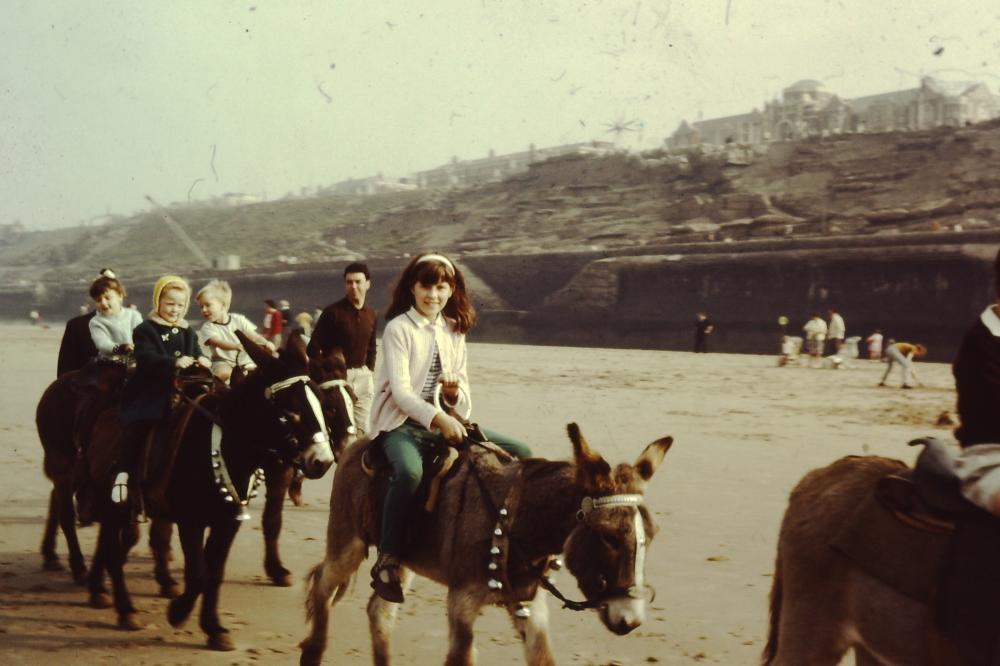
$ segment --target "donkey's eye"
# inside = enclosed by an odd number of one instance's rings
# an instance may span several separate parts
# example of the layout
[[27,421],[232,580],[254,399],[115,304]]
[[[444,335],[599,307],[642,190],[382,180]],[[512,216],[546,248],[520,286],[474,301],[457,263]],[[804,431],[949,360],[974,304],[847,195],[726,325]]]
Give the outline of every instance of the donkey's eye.
[[612,550],[618,549],[621,543],[620,539],[617,535],[608,533],[600,533],[599,537],[603,545]]

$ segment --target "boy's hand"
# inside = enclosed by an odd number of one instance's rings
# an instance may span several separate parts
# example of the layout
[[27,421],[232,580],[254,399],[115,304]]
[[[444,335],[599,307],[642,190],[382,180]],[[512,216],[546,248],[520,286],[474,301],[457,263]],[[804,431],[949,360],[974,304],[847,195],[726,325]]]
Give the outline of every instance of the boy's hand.
[[276,347],[271,341],[264,339],[261,345],[266,348],[272,353],[276,352]]
[[177,359],[175,363],[175,367],[179,369],[185,369],[191,366],[195,361],[194,357],[186,356],[182,356]]
[[205,368],[211,369],[211,361],[206,357],[202,356],[197,359],[198,364]]

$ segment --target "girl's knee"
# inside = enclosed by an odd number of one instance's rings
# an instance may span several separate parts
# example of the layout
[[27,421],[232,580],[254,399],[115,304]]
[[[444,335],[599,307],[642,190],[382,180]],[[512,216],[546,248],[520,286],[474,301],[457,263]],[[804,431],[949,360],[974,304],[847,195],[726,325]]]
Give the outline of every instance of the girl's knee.
[[422,478],[422,467],[415,468],[407,466],[406,467],[394,468],[390,481],[391,485],[411,492],[415,491],[419,485]]

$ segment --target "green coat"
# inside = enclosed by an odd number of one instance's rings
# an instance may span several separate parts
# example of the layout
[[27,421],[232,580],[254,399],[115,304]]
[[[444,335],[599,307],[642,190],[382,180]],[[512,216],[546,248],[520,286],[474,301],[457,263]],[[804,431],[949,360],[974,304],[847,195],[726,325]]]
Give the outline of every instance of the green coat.
[[184,356],[198,357],[202,355],[195,331],[191,327],[168,326],[146,319],[132,331],[135,350],[136,369],[123,388],[121,399],[121,420],[126,425],[147,420],[160,420],[168,414],[177,358]]

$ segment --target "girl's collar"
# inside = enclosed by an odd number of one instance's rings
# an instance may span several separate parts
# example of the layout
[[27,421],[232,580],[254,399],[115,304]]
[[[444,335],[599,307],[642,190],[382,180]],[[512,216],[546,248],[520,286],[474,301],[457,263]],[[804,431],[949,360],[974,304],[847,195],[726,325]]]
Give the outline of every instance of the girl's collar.
[[438,313],[434,321],[432,321],[422,314],[415,306],[412,306],[405,314],[413,323],[419,327],[421,327],[433,325],[441,327],[445,324],[446,318],[443,313]]
[[164,319],[155,311],[151,311],[148,315],[148,319],[158,324],[163,326],[181,328],[185,329],[189,327],[188,322],[183,317],[175,322],[169,322]]

